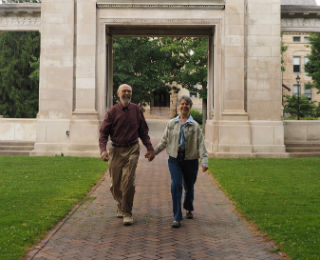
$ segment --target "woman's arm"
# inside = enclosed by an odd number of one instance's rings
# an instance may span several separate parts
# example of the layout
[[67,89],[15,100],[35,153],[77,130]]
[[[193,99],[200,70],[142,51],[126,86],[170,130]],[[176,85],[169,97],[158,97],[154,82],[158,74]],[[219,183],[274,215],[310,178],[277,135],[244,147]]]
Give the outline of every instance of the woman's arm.
[[201,160],[202,166],[208,168],[208,154],[206,149],[203,135],[201,130],[199,126],[198,128],[198,142],[199,148],[198,146],[199,151],[199,155]]
[[164,131],[162,137],[160,141],[156,146],[154,150],[156,155],[160,153],[162,150],[166,148],[168,142],[169,132],[169,122],[168,122]]

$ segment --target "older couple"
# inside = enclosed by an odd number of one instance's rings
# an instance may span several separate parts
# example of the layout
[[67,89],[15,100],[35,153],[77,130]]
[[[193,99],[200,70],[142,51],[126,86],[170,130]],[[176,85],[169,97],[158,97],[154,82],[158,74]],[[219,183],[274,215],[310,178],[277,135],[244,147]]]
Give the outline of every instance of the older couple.
[[[148,133],[148,127],[140,107],[130,102],[132,95],[132,89],[127,83],[119,86],[117,93],[119,99],[119,103],[110,108],[107,112],[100,129],[100,137],[99,142],[102,160],[109,161],[109,172],[111,179],[111,185],[110,189],[113,196],[117,203],[117,217],[123,218],[123,225],[133,225],[132,209],[135,190],[134,182],[136,169],[140,152],[138,138],[140,138],[147,149],[145,156],[151,162],[159,152],[165,149],[169,155],[168,164],[171,177],[171,190],[173,209],[173,218],[172,227],[179,228],[181,224],[182,216],[181,203],[183,186],[185,190],[185,194],[183,206],[187,211],[186,217],[192,220],[193,216],[194,185],[196,181],[199,166],[198,159],[201,158],[202,171],[208,170],[208,157],[202,133],[198,123],[194,121],[190,113],[192,102],[188,96],[183,96],[179,99],[178,104],[179,116],[173,119],[168,122],[160,142],[154,149],[151,143]],[[109,135],[112,142],[109,152],[106,148]]]

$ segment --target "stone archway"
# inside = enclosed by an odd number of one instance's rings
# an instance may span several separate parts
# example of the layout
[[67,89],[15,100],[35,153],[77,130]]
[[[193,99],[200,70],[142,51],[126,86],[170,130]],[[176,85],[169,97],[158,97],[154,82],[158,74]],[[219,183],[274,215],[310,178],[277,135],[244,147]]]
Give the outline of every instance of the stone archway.
[[38,155],[52,155],[56,154],[98,156],[98,134],[99,124],[106,110],[112,103],[112,36],[117,35],[204,35],[209,38],[208,95],[208,119],[206,127],[206,143],[211,156],[285,156],[283,125],[281,114],[280,35],[281,28],[280,19],[280,0],[270,1],[242,0],[177,0],[173,2],[157,0],[43,0],[41,4],[41,26],[40,95],[35,148],[33,154]]

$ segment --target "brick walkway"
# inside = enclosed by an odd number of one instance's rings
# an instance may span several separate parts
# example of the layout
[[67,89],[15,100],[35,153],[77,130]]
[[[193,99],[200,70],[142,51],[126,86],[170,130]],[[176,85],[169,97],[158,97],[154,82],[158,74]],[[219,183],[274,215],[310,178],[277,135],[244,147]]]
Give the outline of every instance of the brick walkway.
[[195,218],[191,220],[184,220],[180,229],[173,229],[170,225],[172,221],[172,211],[170,189],[170,179],[167,164],[167,156],[164,151],[150,164],[143,156],[145,151],[142,147],[140,159],[137,171],[136,186],[136,194],[134,204],[134,212],[135,224],[131,226],[122,226],[122,220],[115,217],[116,206],[109,191],[109,179],[108,174],[90,196],[95,198],[84,203],[65,221],[61,223],[53,232],[32,251],[28,255],[25,259],[42,260],[56,259],[63,260],[69,260],[140,259],[179,259],[183,260],[194,259],[260,260],[264,259],[277,260],[283,259],[278,255],[269,251],[273,249],[273,244],[264,241],[261,237],[254,236],[249,230],[247,224],[240,220],[233,211],[231,203],[213,182],[211,178],[200,171],[195,189]]

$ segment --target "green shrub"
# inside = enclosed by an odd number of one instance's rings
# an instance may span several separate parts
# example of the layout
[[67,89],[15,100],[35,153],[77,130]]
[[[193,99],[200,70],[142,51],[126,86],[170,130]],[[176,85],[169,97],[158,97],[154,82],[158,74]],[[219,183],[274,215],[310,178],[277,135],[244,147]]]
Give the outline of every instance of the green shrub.
[[202,124],[202,113],[199,112],[199,111],[191,109],[190,113],[194,120],[197,121],[201,126]]

